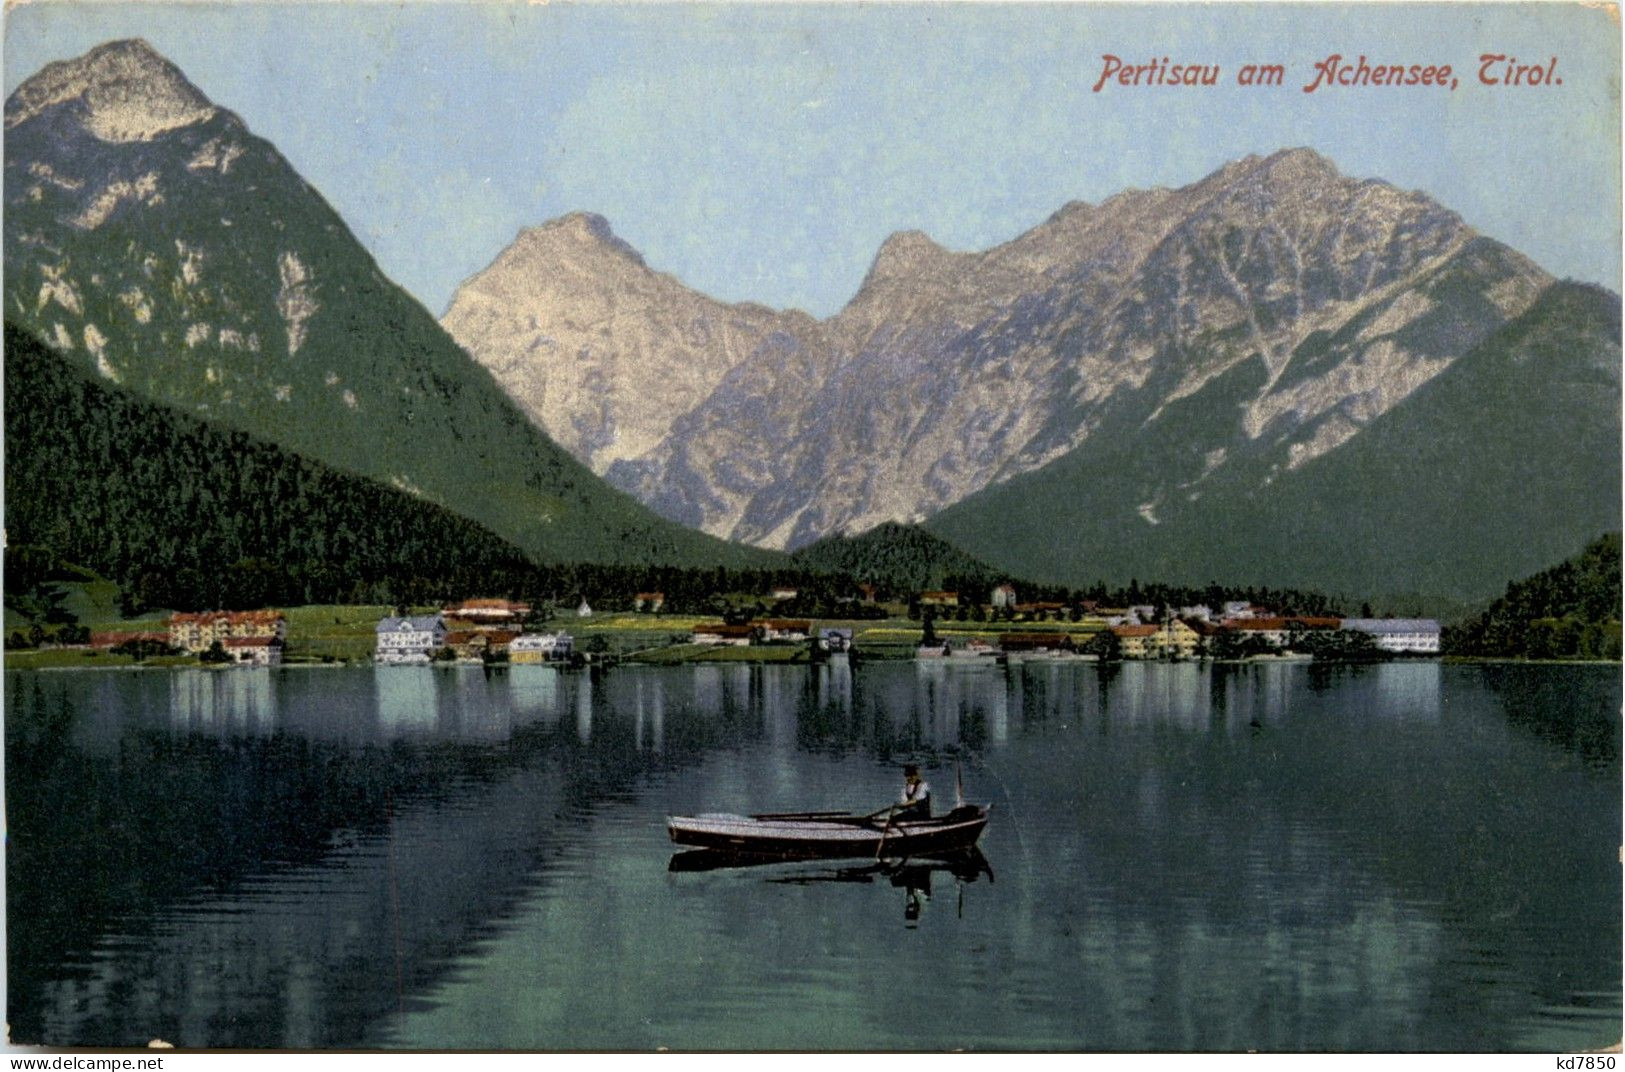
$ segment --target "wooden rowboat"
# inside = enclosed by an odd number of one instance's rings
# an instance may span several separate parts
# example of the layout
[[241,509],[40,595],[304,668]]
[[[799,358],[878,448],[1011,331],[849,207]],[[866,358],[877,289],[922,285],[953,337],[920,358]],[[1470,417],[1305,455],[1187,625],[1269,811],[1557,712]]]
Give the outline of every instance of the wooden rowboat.
[[988,822],[988,807],[980,805],[963,805],[943,816],[920,820],[887,820],[886,816],[862,816],[841,812],[816,812],[761,815],[711,814],[668,818],[668,833],[673,844],[739,855],[781,859],[934,857],[972,849]]

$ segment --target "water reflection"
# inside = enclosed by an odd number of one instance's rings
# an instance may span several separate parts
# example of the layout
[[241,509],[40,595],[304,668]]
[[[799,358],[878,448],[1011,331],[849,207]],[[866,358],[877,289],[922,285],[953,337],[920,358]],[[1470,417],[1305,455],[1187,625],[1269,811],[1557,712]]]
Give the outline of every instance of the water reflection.
[[[1619,681],[1611,670],[1400,663],[1362,667],[1031,664],[971,671],[831,663],[815,667],[706,666],[587,675],[544,667],[6,674],[9,1017],[17,1040],[113,1046],[161,1036],[184,1045],[702,1048],[999,1046],[1021,1048],[1576,1048],[1619,1034]],[[881,805],[894,798],[903,760],[922,763],[943,799],[962,766],[969,798],[995,805],[983,843],[1001,869],[856,864],[702,869],[669,854],[665,815]],[[903,961],[929,996],[918,1009],[876,1011],[870,995],[888,985]],[[941,912],[949,880],[968,910]]]
[[584,745],[590,743],[592,732],[593,712],[594,676],[590,674],[583,676],[578,676],[574,683],[576,691],[575,698],[575,727],[578,740]]
[[[994,881],[993,871],[980,850],[973,849],[968,852],[940,860],[923,860],[891,862],[879,861],[833,868],[797,869],[791,873],[775,875],[765,880],[771,884],[804,886],[820,883],[842,883],[875,884],[883,879],[891,888],[903,891],[902,918],[906,926],[911,929],[918,926],[923,912],[933,896],[932,876],[939,872],[954,879],[957,895],[956,916],[963,920],[965,913],[964,887],[985,875],[989,883]],[[691,862],[678,867],[678,858],[673,857],[671,871],[703,869]]]
[[641,677],[636,681],[635,702],[635,746],[641,751],[647,748],[657,753],[663,751],[664,723],[664,690],[657,681],[648,681]]
[[177,731],[213,734],[264,735],[275,729],[277,700],[272,670],[265,668],[233,668],[219,671],[192,670],[167,675],[170,688],[168,709],[172,725]]
[[564,672],[552,666],[537,664],[515,664],[509,666],[501,676],[509,688],[508,705],[513,711],[516,718],[526,722],[544,722],[557,719],[560,709],[558,699],[561,691]]
[[827,861],[790,861],[743,855],[712,849],[693,849],[674,853],[668,862],[670,872],[692,872],[753,869],[790,873],[768,880],[803,884],[816,881],[870,881],[874,876],[904,873],[917,869],[946,871],[967,882],[985,873],[991,882],[993,875],[991,865],[979,848],[971,849],[926,860],[874,861],[831,868]]
[[1621,712],[1617,701],[1618,671],[1608,667],[1575,667],[1561,677],[1548,673],[1544,667],[1512,664],[1492,664],[1476,668],[1480,681],[1497,697],[1512,724],[1579,757],[1590,769],[1603,770],[1618,766],[1621,753]]
[[935,858],[892,861],[877,860],[837,865],[827,862],[805,861],[776,861],[705,849],[684,851],[672,855],[667,869],[674,874],[746,869],[771,872],[762,880],[771,885],[810,886],[827,883],[873,885],[881,883],[903,892],[902,919],[907,927],[916,927],[933,894],[932,875],[941,874],[953,879],[957,893],[956,916],[963,920],[965,913],[964,887],[984,876],[990,884],[994,881],[993,869],[979,848]]
[[411,667],[380,666],[373,669],[377,724],[384,739],[408,738],[414,736],[426,737],[435,734],[442,724],[440,714],[440,685],[446,673],[435,669]]

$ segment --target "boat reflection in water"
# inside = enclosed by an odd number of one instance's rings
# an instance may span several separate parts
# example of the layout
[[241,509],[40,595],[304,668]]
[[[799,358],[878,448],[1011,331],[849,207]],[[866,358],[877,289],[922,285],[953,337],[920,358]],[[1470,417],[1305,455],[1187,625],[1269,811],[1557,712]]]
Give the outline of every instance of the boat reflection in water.
[[822,883],[876,884],[883,881],[893,888],[904,890],[904,922],[909,927],[917,926],[923,907],[932,898],[932,873],[945,872],[956,882],[958,896],[956,913],[962,918],[964,911],[964,887],[985,875],[989,883],[994,882],[994,871],[980,848],[973,848],[924,859],[879,860],[838,867],[828,866],[828,861],[778,860],[711,849],[699,849],[680,852],[671,857],[668,867],[669,872],[701,872],[725,869],[773,868],[775,872],[764,880],[772,884],[807,886]]

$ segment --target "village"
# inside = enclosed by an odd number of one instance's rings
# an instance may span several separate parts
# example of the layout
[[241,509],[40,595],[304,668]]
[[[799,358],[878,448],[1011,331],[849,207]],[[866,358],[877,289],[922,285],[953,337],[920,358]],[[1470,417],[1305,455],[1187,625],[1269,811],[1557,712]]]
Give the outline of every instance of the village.
[[[1290,614],[1245,601],[1179,606],[1107,606],[1092,602],[1021,602],[1013,585],[1005,582],[978,599],[955,591],[922,591],[901,602],[878,603],[869,585],[855,599],[851,618],[735,613],[713,618],[667,613],[662,592],[640,592],[613,611],[596,610],[584,599],[563,610],[500,598],[476,598],[422,612],[400,607],[369,620],[358,607],[346,626],[352,642],[340,650],[290,635],[290,613],[276,609],[172,613],[165,629],[92,631],[83,651],[219,666],[277,666],[289,662],[372,662],[378,665],[535,664],[567,668],[627,661],[665,664],[703,661],[796,662],[838,657],[937,660],[1222,660],[1311,658],[1353,660],[1441,654],[1441,627],[1435,619],[1333,617]],[[795,605],[795,588],[776,588],[757,601],[756,608]],[[361,646],[370,623],[370,645]]]

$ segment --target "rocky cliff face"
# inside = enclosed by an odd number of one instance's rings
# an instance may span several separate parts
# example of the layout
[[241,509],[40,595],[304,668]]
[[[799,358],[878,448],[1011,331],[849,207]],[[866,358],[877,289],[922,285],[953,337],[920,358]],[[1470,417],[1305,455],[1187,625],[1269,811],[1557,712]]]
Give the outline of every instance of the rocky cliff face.
[[335,213],[270,144],[254,136],[237,117],[209,102],[175,67],[141,41],[122,41],[48,67],[21,85],[5,104],[5,316],[110,381],[335,466],[371,477],[475,519],[538,557],[553,559],[704,562],[756,558],[665,522],[599,480],[546,437],[420,306],[385,277]]
[[[829,321],[716,305],[641,266],[600,271],[601,256],[557,248],[551,273],[532,261],[523,272],[523,303],[490,297],[519,288],[501,268],[515,249],[458,294],[445,325],[545,427],[598,470],[670,518],[767,547],[799,547],[827,533],[922,517],[1092,443],[1128,451],[1163,439],[1147,432],[1176,423],[1191,427],[1133,511],[1151,525],[1175,497],[1197,498],[1217,474],[1267,453],[1288,471],[1335,449],[1529,306],[1551,280],[1525,257],[1481,237],[1427,196],[1344,176],[1311,150],[1240,159],[1185,189],[1123,192],[1099,205],[1070,203],[1031,231],[984,253],[949,252],[916,231],[888,238],[853,301]],[[737,329],[697,347],[680,331],[698,312]],[[674,390],[636,388],[672,374]]]
[[632,248],[615,236],[604,218],[580,212],[524,231],[492,264],[461,287],[441,323],[467,350],[493,373],[525,411],[567,449],[598,472],[651,451],[669,435],[673,421],[701,404],[726,375],[775,334],[817,331],[810,316],[777,313],[762,306],[721,304],[686,288],[673,277],[652,271]]
[[[1621,526],[1620,298],[1599,288],[1556,282],[1530,306],[1336,447],[1306,458],[1301,437],[1266,429],[1247,449],[1207,472],[1197,466],[1222,434],[1210,416],[1253,397],[1267,370],[1245,365],[1173,405],[1129,442],[1097,436],[1050,464],[987,488],[931,518],[929,530],[1016,575],[1075,583],[1136,577],[1199,585],[1217,579],[1230,583],[1311,587],[1364,599],[1416,592],[1468,601],[1484,598],[1571,548]],[[1330,338],[1314,338],[1296,351],[1280,382],[1291,382],[1298,359],[1310,365],[1370,327],[1358,320]],[[1449,272],[1436,285],[1456,285]]]

